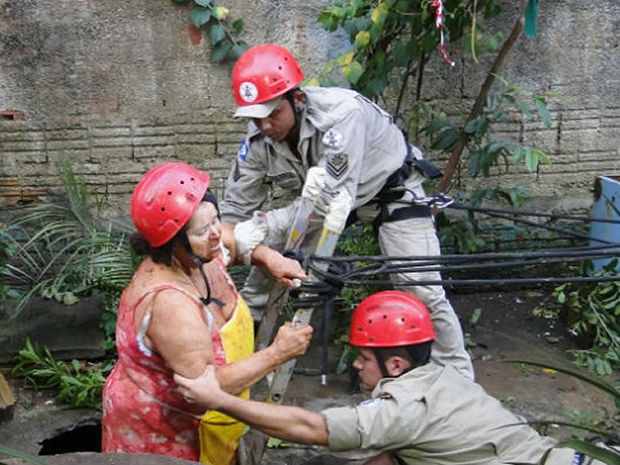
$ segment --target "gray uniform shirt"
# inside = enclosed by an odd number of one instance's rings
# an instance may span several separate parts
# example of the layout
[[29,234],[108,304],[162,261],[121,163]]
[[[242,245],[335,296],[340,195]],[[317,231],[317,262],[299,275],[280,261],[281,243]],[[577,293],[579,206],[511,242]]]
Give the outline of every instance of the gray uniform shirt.
[[[317,201],[317,213],[323,214],[331,196],[341,189],[347,189],[353,200],[353,209],[366,204],[373,199],[383,186],[389,176],[401,166],[407,154],[406,142],[403,134],[393,122],[390,115],[357,92],[341,88],[303,87],[307,98],[305,111],[301,115],[300,139],[298,148],[302,156],[301,161],[293,155],[286,142],[276,142],[262,134],[250,120],[246,137],[241,144],[236,161],[229,174],[223,200],[220,205],[223,221],[235,224],[249,218],[255,210],[260,210],[268,195],[270,186],[274,185],[299,194],[304,183],[307,170],[313,166],[323,166],[327,172],[324,196]],[[421,159],[421,153],[414,148],[415,156]]]
[[[505,409],[498,400],[487,394],[481,386],[467,379],[449,366],[443,367],[431,362],[398,378],[384,378],[374,389],[371,399],[355,407],[332,408],[323,411],[329,434],[329,448],[335,450],[372,449],[390,451],[405,464],[433,464],[442,465],[473,464],[496,465],[510,463],[537,464],[546,450],[556,445],[555,439],[540,436],[534,429],[524,424],[524,420]],[[573,452],[569,449],[558,449],[546,464],[570,464]]]

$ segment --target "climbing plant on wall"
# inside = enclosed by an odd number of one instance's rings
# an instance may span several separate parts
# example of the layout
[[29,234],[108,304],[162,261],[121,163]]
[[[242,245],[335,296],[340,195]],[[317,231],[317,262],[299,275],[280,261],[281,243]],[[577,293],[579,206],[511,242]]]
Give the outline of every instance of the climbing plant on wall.
[[222,5],[217,4],[211,0],[171,0],[173,4],[182,5],[191,5],[190,19],[193,25],[200,29],[205,30],[210,43],[213,49],[212,54],[212,60],[217,63],[232,62],[236,61],[248,47],[248,46],[239,36],[243,28],[244,23],[243,19],[239,19],[233,20],[229,17],[230,13],[228,8]]

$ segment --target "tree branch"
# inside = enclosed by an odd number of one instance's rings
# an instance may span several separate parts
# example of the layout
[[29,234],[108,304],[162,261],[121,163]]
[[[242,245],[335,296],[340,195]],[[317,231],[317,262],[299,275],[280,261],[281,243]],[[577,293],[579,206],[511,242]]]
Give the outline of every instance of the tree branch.
[[[468,116],[464,126],[469,122],[477,118],[481,113],[484,107],[488,94],[498,72],[510,50],[520,35],[524,27],[523,15],[520,15],[513,28],[509,36],[502,46],[482,86],[479,94]],[[460,159],[462,153],[469,139],[469,135],[464,132],[462,132],[453,149],[450,157],[444,169],[444,173],[437,186],[437,192],[446,192]]]

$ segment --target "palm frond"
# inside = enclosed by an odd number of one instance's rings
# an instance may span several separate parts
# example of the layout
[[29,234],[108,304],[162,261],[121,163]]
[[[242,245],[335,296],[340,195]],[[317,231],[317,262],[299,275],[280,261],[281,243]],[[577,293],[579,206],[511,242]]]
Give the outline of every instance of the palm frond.
[[[116,293],[128,283],[135,269],[127,240],[128,232],[133,230],[127,222],[117,221],[104,221],[98,216],[103,202],[91,200],[85,183],[76,177],[67,158],[58,163],[59,174],[65,189],[65,195],[54,195],[51,202],[25,207],[15,225],[16,234],[11,239],[20,247],[11,262],[4,267],[3,274],[9,278],[16,288],[23,291],[23,296],[11,315],[13,319],[23,311],[32,296],[52,297],[65,301],[89,294],[98,286]],[[114,225],[120,226],[117,230]]]

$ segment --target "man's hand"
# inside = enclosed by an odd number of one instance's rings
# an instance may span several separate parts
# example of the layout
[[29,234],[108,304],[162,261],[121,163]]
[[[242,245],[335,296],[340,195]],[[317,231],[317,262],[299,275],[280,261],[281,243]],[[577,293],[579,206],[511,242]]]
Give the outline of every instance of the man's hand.
[[255,248],[252,257],[253,263],[265,266],[274,278],[276,280],[285,286],[291,288],[299,284],[299,282],[307,280],[307,276],[298,260],[286,257],[275,250],[261,244]]
[[217,409],[219,405],[219,399],[227,395],[220,387],[219,383],[215,374],[215,369],[214,365],[207,365],[203,374],[196,378],[192,379],[186,378],[178,374],[174,373],[174,380],[179,386],[179,391],[188,403],[194,403],[203,406],[208,409]]

